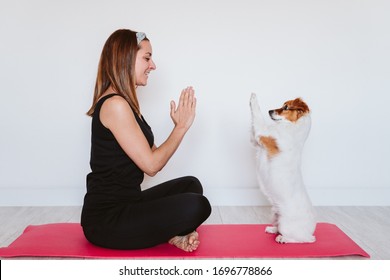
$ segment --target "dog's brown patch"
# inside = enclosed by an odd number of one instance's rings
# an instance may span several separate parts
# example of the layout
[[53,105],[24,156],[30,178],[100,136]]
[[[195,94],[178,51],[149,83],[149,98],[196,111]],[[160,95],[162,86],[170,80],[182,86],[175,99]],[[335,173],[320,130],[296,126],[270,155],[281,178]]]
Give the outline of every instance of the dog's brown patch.
[[292,122],[295,122],[300,118],[310,112],[310,110],[307,104],[300,98],[296,98],[296,99],[285,102],[283,106],[281,108],[274,110],[277,114],[283,116],[288,120]]
[[260,142],[264,147],[267,151],[268,155],[268,157],[272,157],[278,154],[279,152],[279,148],[277,144],[276,139],[270,136],[260,136],[259,140]]

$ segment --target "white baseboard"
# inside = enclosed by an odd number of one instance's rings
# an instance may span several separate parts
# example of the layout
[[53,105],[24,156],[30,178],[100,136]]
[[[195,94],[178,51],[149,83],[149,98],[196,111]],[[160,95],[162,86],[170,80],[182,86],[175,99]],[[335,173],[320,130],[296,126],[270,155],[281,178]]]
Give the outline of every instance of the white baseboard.
[[61,188],[54,187],[50,188],[20,188],[16,189],[6,188],[0,188],[0,206],[78,206],[83,204],[83,200],[85,192],[85,188]]
[[[0,188],[0,206],[78,206],[82,205],[85,192],[85,188],[20,188],[16,189],[12,188]],[[316,189],[308,189],[309,194],[314,206],[390,206],[390,189],[385,188],[365,189],[338,188],[328,189]],[[205,190],[205,194],[213,206],[257,206],[270,205],[266,199],[257,188],[225,189],[220,188],[214,189],[210,188]]]
[[[361,189],[341,188],[334,188],[320,189],[316,188],[307,190],[314,206],[390,206],[390,188]],[[206,190],[205,195],[209,198],[211,205],[222,206],[258,206],[269,205],[267,200],[257,188],[249,188],[247,189],[216,189]]]

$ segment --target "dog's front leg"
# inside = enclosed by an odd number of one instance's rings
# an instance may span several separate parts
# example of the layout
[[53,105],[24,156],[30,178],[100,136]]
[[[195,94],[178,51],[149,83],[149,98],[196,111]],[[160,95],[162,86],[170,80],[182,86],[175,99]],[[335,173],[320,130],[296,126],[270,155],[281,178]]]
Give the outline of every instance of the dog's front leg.
[[266,125],[262,114],[260,108],[257,98],[256,93],[251,93],[250,103],[252,122],[252,140],[255,144],[259,145],[261,144],[260,137],[266,135]]

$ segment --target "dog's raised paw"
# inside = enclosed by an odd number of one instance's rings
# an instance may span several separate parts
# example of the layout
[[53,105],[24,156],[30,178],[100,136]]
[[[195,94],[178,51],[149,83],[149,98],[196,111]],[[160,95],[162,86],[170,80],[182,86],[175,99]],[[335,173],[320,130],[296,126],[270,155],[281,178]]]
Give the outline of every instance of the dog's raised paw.
[[257,104],[257,97],[256,93],[251,93],[250,101],[250,105],[252,106],[256,104]]

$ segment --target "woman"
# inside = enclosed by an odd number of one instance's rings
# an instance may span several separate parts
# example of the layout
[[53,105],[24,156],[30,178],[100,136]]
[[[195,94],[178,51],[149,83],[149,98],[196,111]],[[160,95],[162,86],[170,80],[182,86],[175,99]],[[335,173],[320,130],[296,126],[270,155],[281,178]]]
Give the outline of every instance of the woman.
[[81,216],[81,223],[86,238],[92,243],[99,246],[116,249],[136,249],[145,248],[168,242],[187,252],[191,252],[197,249],[199,242],[197,227],[207,219],[211,212],[210,204],[202,194],[202,186],[197,178],[189,176],[169,181],[143,191],[140,187],[145,173],[150,176],[157,174],[166,164],[178,147],[195,118],[196,102],[193,89],[189,87],[183,90],[178,105],[172,100],[170,113],[174,126],[172,132],[163,144],[157,148],[154,142],[154,137],[151,129],[141,114],[136,94],[136,87],[146,85],[150,72],[156,69],[152,56],[152,46],[144,33],[127,30],[117,30],[106,41],[100,58],[92,106],[87,114],[92,117],[91,157],[90,161],[91,171],[87,176],[87,189]]

